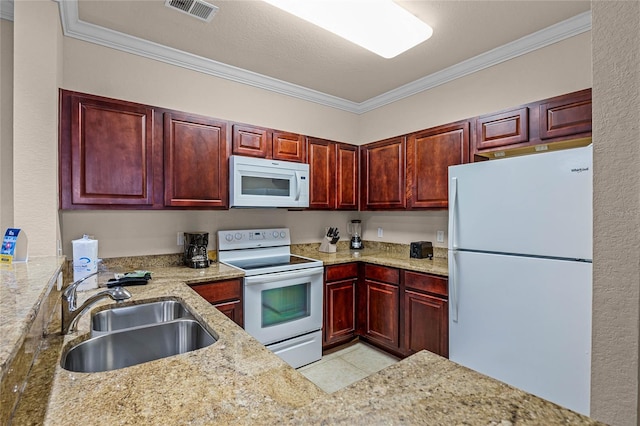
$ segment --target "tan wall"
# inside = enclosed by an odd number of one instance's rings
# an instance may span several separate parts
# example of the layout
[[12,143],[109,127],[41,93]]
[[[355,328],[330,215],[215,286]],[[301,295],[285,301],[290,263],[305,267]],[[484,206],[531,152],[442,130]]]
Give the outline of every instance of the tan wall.
[[61,27],[57,3],[49,1],[17,1],[14,7],[14,137],[13,141],[14,159],[14,224],[26,232],[29,242],[29,256],[56,255],[59,236],[57,205],[57,132],[58,126],[57,103],[61,72]]
[[63,87],[67,89],[179,110],[213,117],[258,125],[346,142],[354,141],[357,136],[356,115],[328,107],[237,83],[156,61],[70,38],[64,38],[64,76]]
[[6,228],[13,226],[13,22],[0,18],[0,230],[2,234]]
[[593,130],[594,152],[594,242],[592,396],[591,416],[613,425],[637,425],[640,419],[638,415],[639,354],[640,256],[640,22],[640,3],[593,1],[592,5],[593,15]]
[[568,39],[437,87],[430,90],[369,112],[360,118],[360,131],[359,140],[369,142],[468,118],[538,100],[591,87],[591,33],[585,33]]

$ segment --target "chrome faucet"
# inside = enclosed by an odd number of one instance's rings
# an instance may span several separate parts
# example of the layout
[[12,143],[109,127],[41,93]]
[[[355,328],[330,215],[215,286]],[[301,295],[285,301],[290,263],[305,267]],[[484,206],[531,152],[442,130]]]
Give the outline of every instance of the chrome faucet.
[[62,294],[62,334],[66,334],[77,330],[77,324],[79,317],[95,303],[100,300],[108,296],[117,302],[121,302],[132,297],[131,293],[127,290],[120,286],[117,286],[97,293],[88,298],[80,307],[76,307],[77,299],[77,295],[76,291],[78,286],[87,279],[99,273],[95,272],[78,280],[69,285]]

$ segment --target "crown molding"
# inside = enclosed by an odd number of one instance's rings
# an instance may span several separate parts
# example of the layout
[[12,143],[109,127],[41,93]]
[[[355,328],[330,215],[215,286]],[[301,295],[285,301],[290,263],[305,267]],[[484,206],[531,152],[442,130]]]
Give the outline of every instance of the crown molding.
[[1,0],[0,3],[0,19],[4,19],[6,20],[13,21],[14,19],[14,0]]
[[586,12],[534,33],[397,88],[360,103],[355,102],[212,60],[79,20],[77,0],[58,1],[59,5],[64,35],[70,37],[122,51],[232,81],[356,114],[362,114],[492,66],[585,32],[591,30],[591,11]]
[[498,64],[591,30],[591,11],[588,11],[546,28],[486,52],[442,70],[372,98],[359,104],[358,111],[361,114],[419,93]]

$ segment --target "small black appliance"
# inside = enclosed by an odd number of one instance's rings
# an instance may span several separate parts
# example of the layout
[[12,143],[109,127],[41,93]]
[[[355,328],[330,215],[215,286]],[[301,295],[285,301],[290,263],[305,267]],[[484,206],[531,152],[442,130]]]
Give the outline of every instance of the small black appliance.
[[209,267],[209,262],[207,249],[208,243],[208,232],[184,232],[184,264],[189,267],[194,268],[204,268]]
[[410,258],[417,258],[421,259],[424,258],[433,259],[433,247],[431,242],[427,241],[420,241],[416,242],[410,242]]

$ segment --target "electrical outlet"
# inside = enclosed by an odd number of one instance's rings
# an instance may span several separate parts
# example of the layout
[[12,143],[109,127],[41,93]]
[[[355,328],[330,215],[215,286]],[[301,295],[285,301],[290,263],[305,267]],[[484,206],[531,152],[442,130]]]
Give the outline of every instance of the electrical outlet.
[[436,240],[438,242],[444,242],[444,231],[437,231],[437,235]]
[[378,228],[377,232],[377,236],[380,238],[384,237],[383,236],[383,228]]
[[180,246],[184,245],[184,233],[182,232],[178,232],[177,235],[177,245]]

